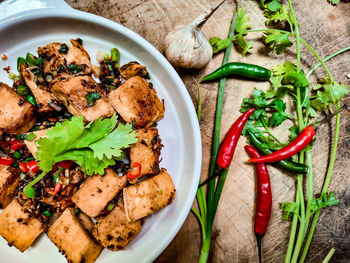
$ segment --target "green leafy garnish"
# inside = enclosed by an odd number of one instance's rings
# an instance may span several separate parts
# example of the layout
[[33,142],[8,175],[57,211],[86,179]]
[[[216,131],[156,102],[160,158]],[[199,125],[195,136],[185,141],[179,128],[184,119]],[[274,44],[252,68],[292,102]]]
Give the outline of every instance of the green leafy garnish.
[[292,46],[293,44],[289,38],[290,34],[282,32],[276,31],[272,32],[265,32],[265,36],[264,41],[269,47],[273,52],[274,50],[277,54],[281,54],[285,52],[287,48]]
[[48,173],[57,162],[68,160],[73,161],[79,165],[84,173],[88,175],[99,174],[103,175],[105,168],[115,164],[115,159],[120,158],[123,154],[122,150],[129,147],[138,140],[136,132],[132,130],[132,125],[119,123],[117,127],[117,118],[114,114],[111,118],[107,118],[103,120],[100,118],[84,127],[83,117],[72,117],[71,120],[65,120],[61,123],[58,123],[53,127],[47,130],[46,137],[38,139],[38,148],[37,155],[38,165],[42,171],[42,174],[24,188],[26,190],[30,188]]
[[226,49],[233,40],[233,38],[229,38],[225,39],[224,40],[218,37],[212,37],[209,41],[210,45],[212,46],[213,52],[213,53],[217,53],[222,50]]
[[335,5],[339,4],[340,0],[328,0],[328,2]]
[[99,94],[96,92],[92,92],[88,94],[85,97],[89,107],[90,107],[94,106],[94,101],[100,98]]
[[58,49],[59,53],[67,54],[69,49],[67,45],[66,44],[62,44],[59,49],[59,51]]
[[298,204],[295,202],[283,202],[282,204],[281,202],[280,208],[281,208],[283,212],[282,216],[282,220],[289,220],[293,215],[294,214],[298,214],[299,208]]
[[82,71],[82,67],[80,65],[70,64],[69,66],[68,64],[68,69],[71,73],[76,74],[77,74],[77,73]]
[[236,23],[235,30],[237,34],[235,38],[235,43],[239,48],[241,51],[243,57],[246,53],[252,53],[253,45],[253,41],[246,41],[243,36],[247,34],[247,30],[251,28],[252,26],[250,23],[250,19],[248,15],[246,13],[243,8],[239,8],[237,14],[237,19]]
[[330,192],[328,196],[327,193],[322,193],[320,197],[318,198],[313,199],[311,205],[311,210],[313,213],[318,211],[325,207],[327,207],[339,204],[339,201],[335,196],[334,192]]
[[32,133],[26,135],[26,140],[31,141],[32,141],[37,137],[36,134]]

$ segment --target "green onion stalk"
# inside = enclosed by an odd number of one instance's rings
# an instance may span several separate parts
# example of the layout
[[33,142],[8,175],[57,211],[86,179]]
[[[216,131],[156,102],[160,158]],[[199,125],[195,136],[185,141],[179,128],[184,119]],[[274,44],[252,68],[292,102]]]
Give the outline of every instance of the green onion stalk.
[[[203,263],[208,261],[213,224],[219,201],[227,175],[228,169],[219,177],[217,186],[215,180],[211,180],[208,185],[207,196],[205,194],[203,187],[198,188],[196,196],[199,209],[199,212],[194,208],[192,208],[193,213],[195,214],[200,224],[202,232],[202,247],[199,262]],[[226,78],[221,78],[219,84],[214,129],[213,141],[210,165],[209,176],[212,176],[214,172],[219,146],[222,110],[223,106],[224,91],[226,83]],[[237,16],[237,11],[233,18],[229,31],[228,37],[231,38],[234,36],[235,27]],[[226,49],[222,65],[228,63],[232,47],[232,42]],[[197,111],[197,117],[200,118],[200,112],[201,104],[199,99]],[[197,84],[198,92],[200,87]],[[200,99],[200,92],[199,97]]]

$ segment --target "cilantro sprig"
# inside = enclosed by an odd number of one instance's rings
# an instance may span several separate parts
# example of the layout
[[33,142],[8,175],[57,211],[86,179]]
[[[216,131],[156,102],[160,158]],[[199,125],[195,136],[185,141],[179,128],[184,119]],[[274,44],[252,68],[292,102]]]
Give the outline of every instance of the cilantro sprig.
[[43,178],[47,173],[51,171],[53,166],[58,162],[66,160],[71,160],[79,165],[84,173],[88,175],[99,174],[103,175],[106,167],[115,164],[115,159],[119,159],[123,154],[122,150],[127,148],[137,141],[137,134],[132,128],[132,124],[124,124],[120,123],[117,125],[118,120],[115,114],[111,117],[103,120],[100,118],[84,126],[83,116],[73,117],[69,120],[65,120],[61,123],[58,123],[53,127],[47,130],[46,137],[38,139],[38,152],[36,153],[38,161],[38,165],[43,172],[24,188],[24,192],[27,197],[33,198],[35,194],[33,186]]

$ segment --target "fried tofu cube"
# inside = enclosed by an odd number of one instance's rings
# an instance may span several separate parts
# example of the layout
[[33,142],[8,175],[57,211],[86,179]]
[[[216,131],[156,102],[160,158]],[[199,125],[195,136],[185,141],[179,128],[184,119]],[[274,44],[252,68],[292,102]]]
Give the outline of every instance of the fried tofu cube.
[[175,197],[175,193],[176,191],[174,185],[170,176],[165,169],[161,169],[161,172],[157,175],[149,179],[140,182],[131,186],[127,187],[123,189],[123,193],[124,203],[126,215],[128,221],[134,221],[147,216],[156,212],[168,205],[171,204]]
[[75,71],[77,70],[76,66],[78,66],[80,70],[75,73],[92,74],[92,65],[90,61],[90,57],[86,50],[76,40],[70,40],[72,45],[68,44],[54,42],[46,45],[46,46],[38,48],[38,53],[40,57],[44,58],[44,63],[43,68],[45,74],[52,74],[60,70],[63,70],[73,74],[70,70],[73,64]]
[[5,165],[0,165],[0,208],[4,208],[11,202],[15,195],[17,189],[19,185],[20,176],[20,169]]
[[92,233],[95,238],[103,247],[116,251],[123,249],[140,231],[144,222],[144,219],[137,220],[133,222],[127,222],[125,211],[122,202],[118,202],[118,204],[114,208],[108,215],[103,217],[99,217],[96,224],[93,228]]
[[1,82],[0,83],[0,130],[5,132],[17,134],[24,133],[30,130],[34,126],[37,119],[34,106],[28,102],[7,85]]
[[[115,111],[108,101],[104,96],[99,86],[91,77],[87,76],[69,76],[60,78],[58,75],[58,79],[53,81],[53,86],[52,84],[51,90],[55,97],[59,99],[67,108],[69,112],[75,116],[83,116],[86,122],[94,121],[100,117],[104,118],[112,116]],[[98,99],[94,100],[89,103],[86,96],[91,96],[91,94],[98,94]]]
[[111,91],[108,95],[109,101],[115,109],[122,117],[126,122],[131,123],[135,122],[135,127],[140,128],[149,127],[164,117],[164,106],[157,96],[156,92],[144,78],[136,76],[129,79],[119,87],[115,90]]
[[40,84],[37,83],[38,77],[34,74],[35,70],[39,70],[39,67],[32,67],[26,68],[26,65],[23,63],[21,63],[20,68],[20,74],[33,94],[34,98],[35,97],[39,112],[47,112],[56,110],[49,105],[57,105],[56,99],[50,91],[48,85]]
[[97,217],[114,197],[124,188],[127,182],[126,176],[119,176],[110,168],[105,169],[105,175],[95,175],[90,177],[86,179],[77,192],[73,195],[72,200],[85,214],[91,217]]
[[43,231],[42,226],[39,220],[35,218],[30,218],[28,222],[28,214],[23,212],[21,206],[15,198],[0,214],[0,235],[5,238],[10,246],[14,246],[22,252],[24,252],[27,248],[31,246],[36,239]]
[[56,245],[62,254],[66,257],[68,262],[73,263],[93,263],[98,257],[102,251],[103,248],[92,240],[87,232],[75,216],[72,208],[67,208],[63,213],[48,230],[48,236],[51,241]]
[[146,76],[148,72],[147,73],[146,67],[136,62],[131,62],[124,65],[119,68],[120,74],[123,78],[128,79],[134,76],[139,76],[143,77]]
[[137,130],[138,138],[137,143],[133,145],[130,149],[130,154],[131,166],[132,168],[134,163],[141,163],[141,175],[154,175],[159,173],[159,158],[162,146],[161,141],[158,135],[158,128],[146,128]]
[[40,138],[45,137],[46,137],[46,129],[44,129],[42,130],[35,131],[33,132],[36,136],[37,137],[33,140],[32,141],[24,140],[24,142],[30,153],[36,158],[36,152],[38,151],[37,146],[37,142]]

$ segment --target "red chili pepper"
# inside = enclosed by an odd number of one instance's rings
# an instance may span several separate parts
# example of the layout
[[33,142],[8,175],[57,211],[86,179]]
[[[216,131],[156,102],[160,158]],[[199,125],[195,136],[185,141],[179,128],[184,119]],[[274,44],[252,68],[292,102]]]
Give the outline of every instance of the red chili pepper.
[[250,116],[254,111],[256,109],[252,108],[251,108],[241,115],[232,126],[226,136],[222,144],[219,149],[216,164],[220,167],[224,169],[226,169],[230,164],[233,157],[234,153],[238,140],[245,125]]
[[57,171],[58,169],[58,164],[57,163],[52,167],[52,171]]
[[54,196],[58,194],[58,193],[62,188],[62,184],[60,183],[55,183],[54,192],[53,194]]
[[14,159],[9,158],[5,157],[0,157],[0,165],[5,165],[10,166],[14,163]]
[[[259,263],[262,259],[261,254],[261,242],[262,238],[266,231],[270,220],[272,205],[272,196],[270,180],[269,174],[267,168],[265,164],[260,164],[256,164],[257,178],[257,193],[256,210],[254,222],[254,231],[257,239],[259,256]],[[253,158],[257,158],[261,157],[258,151],[250,145],[246,145],[245,148],[249,155],[253,157]]]
[[315,134],[315,130],[313,126],[310,125],[305,128],[290,144],[284,147],[279,150],[267,155],[257,158],[253,158],[249,159],[249,162],[258,163],[272,163],[287,159],[292,156],[304,149],[312,140]]
[[23,142],[19,140],[13,140],[15,141],[10,141],[11,147],[13,150],[20,150],[23,146]]
[[25,173],[29,171],[29,169],[26,163],[22,162],[17,163],[19,164],[19,167],[21,171]]
[[31,172],[32,171],[34,173],[36,173],[39,169],[39,168],[36,161],[32,160],[33,161],[29,161],[27,164],[27,166]]
[[68,169],[73,165],[73,161],[62,161],[57,163],[58,165],[59,166],[64,169]]
[[[131,171],[126,174],[128,175],[126,175],[128,179],[134,179],[140,176],[141,174],[141,164],[137,162],[136,162],[132,164],[132,169]],[[136,173],[132,173],[134,172],[136,171]]]

